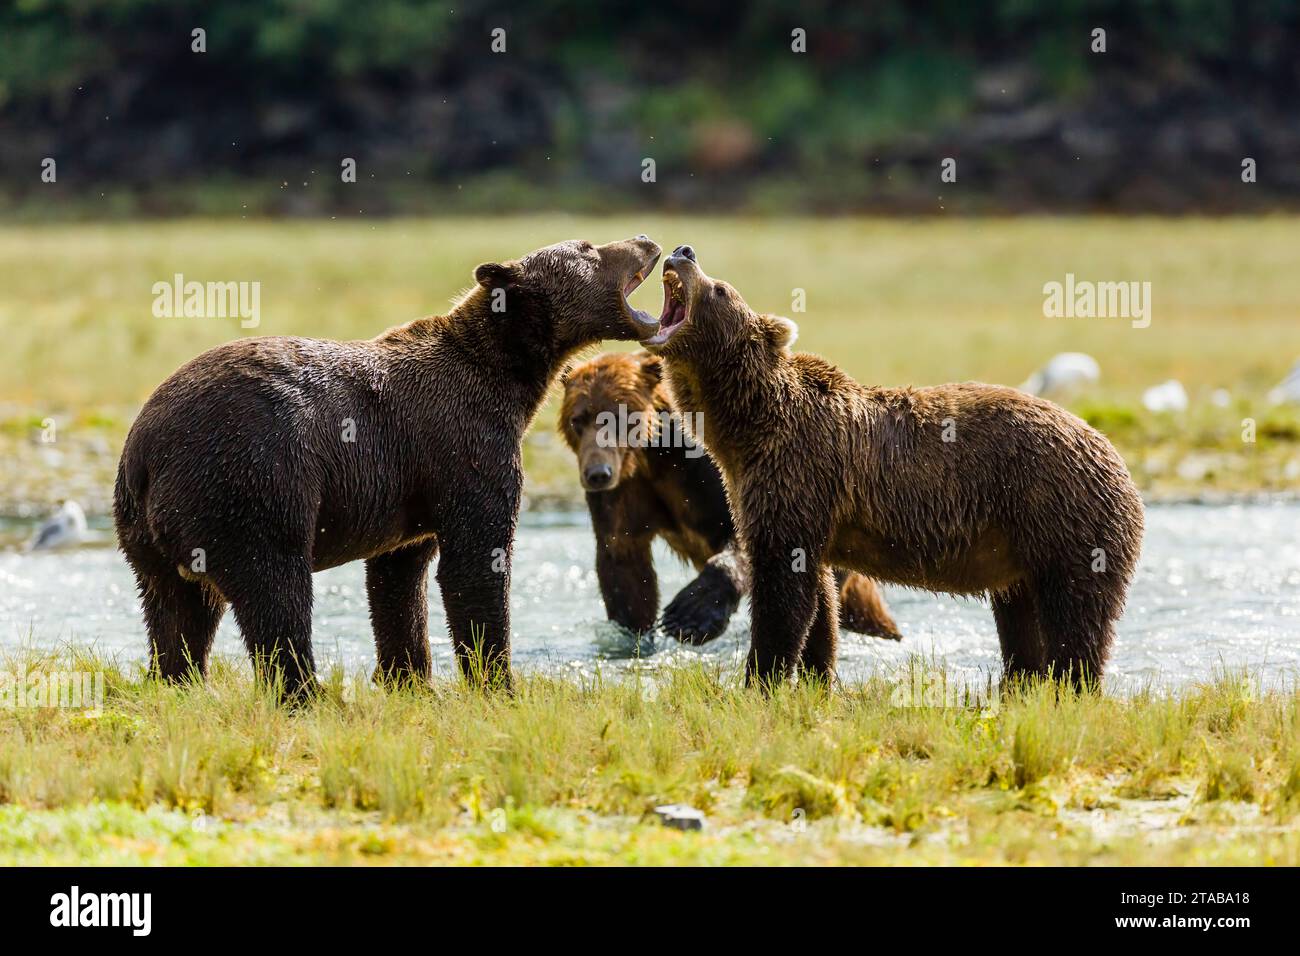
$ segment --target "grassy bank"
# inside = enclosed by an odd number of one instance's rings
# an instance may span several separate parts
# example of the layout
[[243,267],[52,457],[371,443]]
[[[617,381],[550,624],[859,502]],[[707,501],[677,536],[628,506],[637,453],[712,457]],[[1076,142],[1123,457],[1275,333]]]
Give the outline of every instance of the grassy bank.
[[[445,682],[426,693],[384,693],[333,673],[320,700],[300,711],[283,710],[252,685],[243,662],[222,663],[206,686],[174,689],[92,657],[71,661],[29,656],[5,661],[3,671],[21,674],[74,670],[104,674],[105,701],[98,717],[68,708],[0,707],[0,860],[19,863],[467,863],[1300,864],[1300,692],[1260,692],[1246,680],[1226,677],[1167,696],[1060,698],[1048,687],[1033,688],[989,708],[908,706],[906,688],[925,686],[933,674],[824,692],[809,687],[781,690],[771,700],[736,687],[735,675],[683,667],[651,680],[579,683],[525,676],[514,698],[485,696]],[[686,834],[659,824],[652,808],[665,803],[690,803],[708,816],[703,832]]]
[[[1268,407],[1263,397],[1297,358],[1296,318],[1300,313],[1300,263],[1294,218],[1183,220],[1076,218],[897,220],[629,216],[594,218],[551,216],[425,220],[274,222],[191,222],[0,227],[0,514],[43,509],[75,496],[93,512],[105,511],[121,439],[141,401],[175,368],[207,348],[247,333],[357,338],[444,308],[478,264],[574,235],[604,240],[645,231],[667,244],[690,240],[710,272],[730,279],[757,308],[790,314],[801,324],[800,347],[826,355],[863,381],[900,385],[972,379],[1017,384],[1056,351],[1082,350],[1100,359],[1103,381],[1072,406],[1114,439],[1144,490],[1154,497],[1293,490],[1300,484],[1300,410]],[[1137,329],[1126,319],[1045,319],[1042,286],[1069,273],[1081,279],[1151,282],[1151,325]],[[260,325],[245,330],[235,318],[154,318],[152,286],[178,273],[187,279],[260,282]],[[571,460],[553,434],[554,404],[544,409],[525,449],[530,503],[580,503]],[[1169,378],[1181,379],[1192,398],[1191,410],[1177,415],[1150,415],[1139,404],[1143,388]],[[637,305],[658,313],[660,290],[652,281],[634,295]],[[1232,395],[1226,408],[1210,404],[1209,393],[1222,387]],[[1243,419],[1256,421],[1257,442],[1242,441]],[[42,441],[47,418],[57,425],[54,443]],[[807,309],[793,309],[798,289]]]

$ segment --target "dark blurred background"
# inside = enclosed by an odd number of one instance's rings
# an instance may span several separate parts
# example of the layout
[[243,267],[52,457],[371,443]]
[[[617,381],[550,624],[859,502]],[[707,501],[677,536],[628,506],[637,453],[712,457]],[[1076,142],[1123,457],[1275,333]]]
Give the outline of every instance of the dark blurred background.
[[[183,215],[337,215],[651,207],[703,210],[926,213],[1027,211],[1238,212],[1300,205],[1300,13],[1290,0],[1088,0],[964,2],[755,2],[739,8],[701,3],[606,4],[544,0],[516,9],[477,0],[279,0],[203,3],[181,0],[5,0],[0,12],[0,208],[8,217]],[[43,157],[58,159],[58,183],[39,180]],[[942,158],[957,159],[958,183],[940,182]],[[357,160],[357,184],[340,182],[342,158]],[[1241,162],[1256,160],[1258,183],[1243,189]],[[206,30],[206,53],[191,52],[193,28]],[[1091,52],[1095,28],[1106,30],[1106,53]],[[795,29],[806,31],[806,53],[791,51]],[[505,29],[505,53],[490,49],[495,28]],[[644,159],[654,159],[656,182],[642,182]]]

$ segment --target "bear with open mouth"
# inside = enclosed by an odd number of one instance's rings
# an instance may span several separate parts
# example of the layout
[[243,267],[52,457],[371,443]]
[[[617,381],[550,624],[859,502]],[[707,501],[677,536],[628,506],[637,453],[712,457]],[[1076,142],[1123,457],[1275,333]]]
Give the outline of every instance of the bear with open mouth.
[[473,286],[446,315],[415,320],[366,340],[348,342],[277,336],[239,339],[205,352],[176,371],[148,399],[126,438],[116,482],[114,512],[119,543],[137,578],[155,673],[172,680],[204,674],[218,622],[229,605],[260,676],[282,679],[283,693],[295,699],[313,688],[312,573],[362,559],[377,654],[377,677],[383,681],[424,684],[431,678],[426,585],[428,566],[438,554],[437,577],[460,669],[477,684],[509,685],[511,557],[523,481],[520,441],[554,382],[573,354],[602,340],[643,338],[656,322],[626,299],[655,266],[660,247],[643,235],[598,246],[576,240],[550,245],[512,261],[478,265]]
[[703,413],[703,443],[724,474],[739,536],[751,566],[751,646],[746,665],[746,682],[777,682],[800,670],[830,679],[835,671],[838,615],[833,567],[847,567],[882,581],[938,592],[989,597],[997,627],[1006,679],[1048,675],[1081,690],[1099,682],[1140,551],[1144,520],[1143,503],[1120,456],[1102,434],[1058,406],[1008,388],[974,382],[902,389],[864,386],[818,356],[790,351],[798,329],[789,319],[754,312],[731,285],[705,275],[691,246],[680,246],[663,263],[664,305],[658,330],[641,343],[663,359],[675,404],[688,422]]

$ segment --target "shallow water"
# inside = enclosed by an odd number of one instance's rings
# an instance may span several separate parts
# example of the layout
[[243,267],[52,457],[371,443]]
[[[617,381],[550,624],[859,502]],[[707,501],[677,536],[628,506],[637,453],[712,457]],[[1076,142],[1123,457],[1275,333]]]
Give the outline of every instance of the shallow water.
[[[1300,503],[1222,505],[1155,505],[1148,508],[1144,553],[1106,674],[1112,689],[1184,684],[1243,669],[1267,683],[1291,685],[1300,672]],[[585,514],[526,515],[518,535],[512,598],[514,662],[522,669],[583,673],[649,669],[698,658],[738,665],[748,644],[748,609],[744,604],[723,636],[703,648],[686,647],[669,638],[636,641],[605,621],[595,576],[593,537]],[[125,661],[143,660],[147,648],[132,576],[121,555],[105,544],[60,552],[25,554],[11,547],[31,530],[13,523],[0,526],[0,539],[12,545],[0,553],[0,648],[87,645]],[[953,675],[981,682],[999,669],[999,648],[991,613],[985,603],[886,587],[887,600],[906,638],[900,645],[842,631],[840,674],[849,681],[875,673],[892,674],[914,653],[942,661]],[[340,662],[348,673],[369,673],[374,664],[361,563],[316,574],[314,638],[319,668]],[[454,666],[441,605],[431,575],[430,628],[437,669],[450,674]],[[692,575],[662,547],[656,554],[663,602]],[[243,656],[243,646],[229,613],[217,634],[216,653]]]

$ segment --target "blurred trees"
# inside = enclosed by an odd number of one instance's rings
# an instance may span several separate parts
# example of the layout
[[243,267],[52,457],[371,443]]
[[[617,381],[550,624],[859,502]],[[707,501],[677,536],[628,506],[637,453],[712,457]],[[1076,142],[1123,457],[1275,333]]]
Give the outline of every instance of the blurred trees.
[[[674,0],[637,5],[538,0],[516,10],[478,0],[225,0],[6,0],[0,14],[0,194],[45,199],[36,170],[45,155],[59,158],[60,197],[84,199],[94,185],[134,196],[147,212],[195,202],[193,184],[228,184],[250,208],[318,213],[357,204],[337,183],[340,158],[356,157],[370,211],[399,210],[435,195],[486,205],[616,203],[829,209],[1049,208],[1212,209],[1295,202],[1300,189],[1300,10],[1288,0],[993,0],[754,2],[738,8]],[[1259,163],[1259,187],[1243,193],[1238,171],[1245,155]],[[945,155],[958,159],[957,184],[940,184],[937,168]],[[656,188],[642,188],[642,159],[656,159]],[[1106,53],[1093,52],[1093,29],[1105,29]],[[504,29],[505,53],[491,51],[494,29]],[[206,53],[191,51],[196,28],[205,31]],[[791,49],[795,30],[806,35],[806,53]]]

